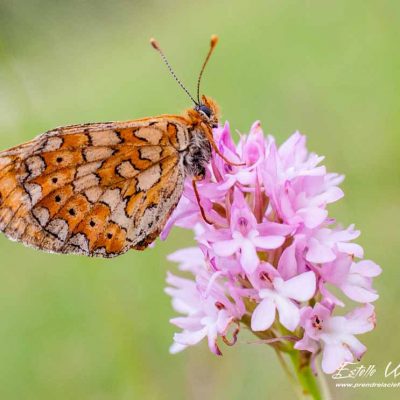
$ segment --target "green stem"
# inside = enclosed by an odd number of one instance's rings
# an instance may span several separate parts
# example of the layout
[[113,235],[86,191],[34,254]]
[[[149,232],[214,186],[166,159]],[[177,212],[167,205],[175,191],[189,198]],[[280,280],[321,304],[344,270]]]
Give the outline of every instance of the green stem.
[[294,350],[288,353],[293,365],[296,375],[299,386],[301,387],[299,399],[322,400],[322,399],[327,400],[325,396],[322,396],[322,389],[317,381],[317,377],[313,373],[310,364],[308,353],[296,350]]

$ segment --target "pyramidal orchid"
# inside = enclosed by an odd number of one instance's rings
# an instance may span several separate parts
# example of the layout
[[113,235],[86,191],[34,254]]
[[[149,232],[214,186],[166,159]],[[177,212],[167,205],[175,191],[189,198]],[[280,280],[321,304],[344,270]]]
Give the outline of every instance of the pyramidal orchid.
[[[243,326],[258,336],[260,342],[273,346],[279,353],[287,353],[294,364],[294,371],[302,384],[302,392],[318,399],[318,384],[312,379],[316,369],[316,356],[321,354],[322,372],[331,374],[343,363],[361,358],[367,348],[356,337],[375,328],[374,301],[379,297],[372,285],[372,279],[380,274],[381,268],[370,260],[364,260],[363,248],[353,241],[361,234],[351,225],[344,229],[328,215],[327,206],[344,197],[339,185],[344,176],[328,172],[321,164],[323,158],[307,151],[306,137],[296,132],[279,147],[272,136],[265,137],[260,125],[257,121],[251,128],[249,134],[241,136],[237,146],[233,141],[228,123],[213,131],[219,150],[226,158],[242,165],[233,167],[214,154],[204,180],[198,183],[200,202],[209,222],[203,219],[191,184],[187,183],[183,197],[162,234],[164,239],[173,225],[192,230],[197,246],[176,251],[169,257],[186,276],[180,277],[168,272],[166,293],[172,297],[173,309],[182,315],[170,320],[181,331],[175,334],[171,352],[175,353],[206,339],[210,350],[217,355],[222,355],[222,346],[235,344]],[[360,304],[350,312],[341,311],[349,300]]]

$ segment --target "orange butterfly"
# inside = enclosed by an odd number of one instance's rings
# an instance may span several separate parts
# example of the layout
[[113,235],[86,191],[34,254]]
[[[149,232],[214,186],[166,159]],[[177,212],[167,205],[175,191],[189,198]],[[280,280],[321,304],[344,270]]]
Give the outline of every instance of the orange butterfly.
[[210,48],[199,75],[196,101],[176,76],[156,41],[152,39],[151,44],[160,54],[173,76],[195,104],[195,108],[187,110],[183,116],[165,115],[123,122],[93,123],[60,127],[45,133],[30,141],[0,153],[0,229],[7,237],[38,249],[56,253],[71,253],[103,257],[115,257],[131,249],[144,249],[156,239],[181,197],[185,178],[191,175],[197,197],[196,181],[204,178],[206,166],[211,157],[211,148],[225,160],[213,140],[212,129],[218,125],[218,107],[214,101],[204,95],[200,101],[199,91],[202,74],[217,42],[217,37],[212,35]]

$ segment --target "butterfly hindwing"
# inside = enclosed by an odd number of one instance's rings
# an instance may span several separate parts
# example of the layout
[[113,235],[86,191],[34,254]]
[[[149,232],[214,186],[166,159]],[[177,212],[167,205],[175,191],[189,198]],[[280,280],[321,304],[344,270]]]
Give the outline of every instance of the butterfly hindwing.
[[183,117],[163,116],[155,118],[124,122],[79,125],[60,128],[46,133],[29,142],[0,153],[0,228],[8,237],[39,249],[60,253],[76,253],[94,256],[111,257],[124,253],[130,248],[144,248],[154,240],[182,195],[185,174],[179,153],[188,146],[189,134]]

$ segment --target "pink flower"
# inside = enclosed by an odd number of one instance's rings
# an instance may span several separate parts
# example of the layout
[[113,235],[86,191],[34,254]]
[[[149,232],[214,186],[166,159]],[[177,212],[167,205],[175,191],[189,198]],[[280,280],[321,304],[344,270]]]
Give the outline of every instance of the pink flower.
[[232,205],[231,211],[230,228],[229,230],[220,231],[223,237],[227,239],[222,239],[216,242],[212,245],[216,255],[224,257],[231,256],[238,252],[243,269],[250,274],[257,268],[259,261],[257,253],[257,248],[265,250],[270,250],[278,248],[283,244],[285,237],[281,235],[267,234],[269,230],[269,223],[258,224],[254,215],[250,210],[241,192],[235,190],[235,199]]
[[186,315],[185,316],[171,319],[171,323],[182,329],[183,332],[174,334],[174,343],[170,350],[172,354],[182,350],[188,346],[196,344],[206,337],[208,338],[208,344],[211,351],[218,355],[222,354],[217,344],[217,340],[218,336],[225,336],[230,325],[237,319],[241,317],[241,313],[239,307],[232,303],[225,294],[223,287],[214,282],[213,287],[207,289],[202,286],[198,278],[197,283],[189,279],[181,278],[168,273],[167,283],[171,286],[165,289],[166,293],[170,295],[173,299],[173,306],[176,311]]
[[337,256],[337,252],[343,252],[360,258],[363,257],[363,250],[360,245],[353,243],[349,243],[349,241],[353,240],[359,236],[360,232],[353,229],[353,224],[345,230],[332,230],[327,228],[323,228],[307,233],[307,245],[308,249],[306,255],[306,260],[313,263],[326,263],[335,260]]
[[342,254],[333,262],[324,264],[321,269],[321,275],[323,280],[338,287],[352,300],[363,303],[368,303],[377,300],[379,296],[372,287],[372,279],[381,273],[381,268],[373,262],[369,260],[364,260],[354,263],[352,257],[346,254]]
[[337,186],[344,178],[335,174],[327,174],[325,168],[316,166],[324,159],[313,154],[308,156],[305,146],[305,137],[296,132],[293,136],[278,149],[273,142],[270,147],[270,153],[260,171],[264,181],[264,185],[279,215],[285,223],[299,227],[304,226],[311,229],[317,227],[326,220],[328,213],[325,208],[327,204],[337,201],[343,196],[343,192]]
[[236,184],[246,186],[252,186],[254,187],[258,178],[257,167],[261,164],[264,159],[266,150],[264,137],[259,122],[255,122],[251,128],[248,136],[242,136],[236,150],[232,140],[226,129],[229,125],[225,125],[223,133],[220,138],[220,142],[222,149],[224,148],[223,144],[227,142],[230,151],[225,154],[228,157],[233,160],[237,159],[233,155],[240,155],[241,159],[244,163],[243,168],[238,168],[232,167],[226,164],[221,169],[221,178],[222,182],[218,186],[218,190],[226,190],[232,187]]
[[279,320],[288,330],[294,331],[298,325],[300,320],[300,312],[297,302],[306,301],[313,297],[316,287],[316,281],[315,274],[311,271],[306,272],[284,281],[277,270],[269,264],[263,264],[257,271],[256,279],[251,279],[254,287],[258,288],[258,296],[261,300],[253,312],[251,322],[251,329],[254,331],[263,331],[267,329],[271,326],[275,319],[276,310],[278,310]]
[[171,254],[167,258],[168,260],[173,262],[180,263],[179,268],[182,271],[189,271],[196,275],[197,272],[201,273],[202,270],[206,268],[206,265],[203,253],[198,247],[189,247],[191,248],[186,248],[178,250]]
[[[379,297],[373,287],[373,279],[381,273],[380,267],[371,261],[363,259],[363,248],[355,242],[360,233],[351,225],[346,229],[341,228],[329,214],[327,206],[341,199],[344,195],[339,186],[344,176],[328,172],[322,164],[323,158],[307,150],[306,137],[296,132],[278,148],[274,138],[263,134],[260,123],[255,122],[247,135],[242,135],[237,145],[233,141],[228,123],[214,130],[214,138],[220,152],[230,161],[244,165],[231,165],[214,153],[205,177],[198,185],[201,206],[210,223],[204,222],[191,182],[186,182],[182,198],[161,235],[163,240],[174,225],[191,230],[197,246],[179,250],[169,256],[169,260],[179,263],[179,269],[185,273],[185,279],[168,273],[166,292],[171,296],[173,307],[181,316],[171,320],[181,331],[175,334],[171,352],[178,352],[207,338],[210,350],[216,354],[221,354],[218,341],[233,345],[241,324],[260,336],[284,341],[288,330],[294,333],[290,340],[298,340],[295,349],[314,353],[323,352],[323,371],[331,373],[344,361],[361,357],[366,347],[354,336],[374,329],[373,307],[369,304]],[[343,316],[332,316],[335,305],[344,306],[348,298],[366,305]],[[332,286],[339,290],[330,292]],[[308,304],[317,304],[312,309]]]
[[301,320],[301,324],[305,331],[304,338],[295,344],[295,349],[305,350],[314,352],[321,347],[323,352],[322,368],[325,373],[333,373],[345,362],[352,362],[355,357],[358,361],[365,352],[367,348],[353,335],[365,333],[373,329],[375,325],[375,320],[374,307],[369,304],[363,306],[344,316],[332,316],[330,310],[318,302],[313,308],[307,307],[302,310]]

